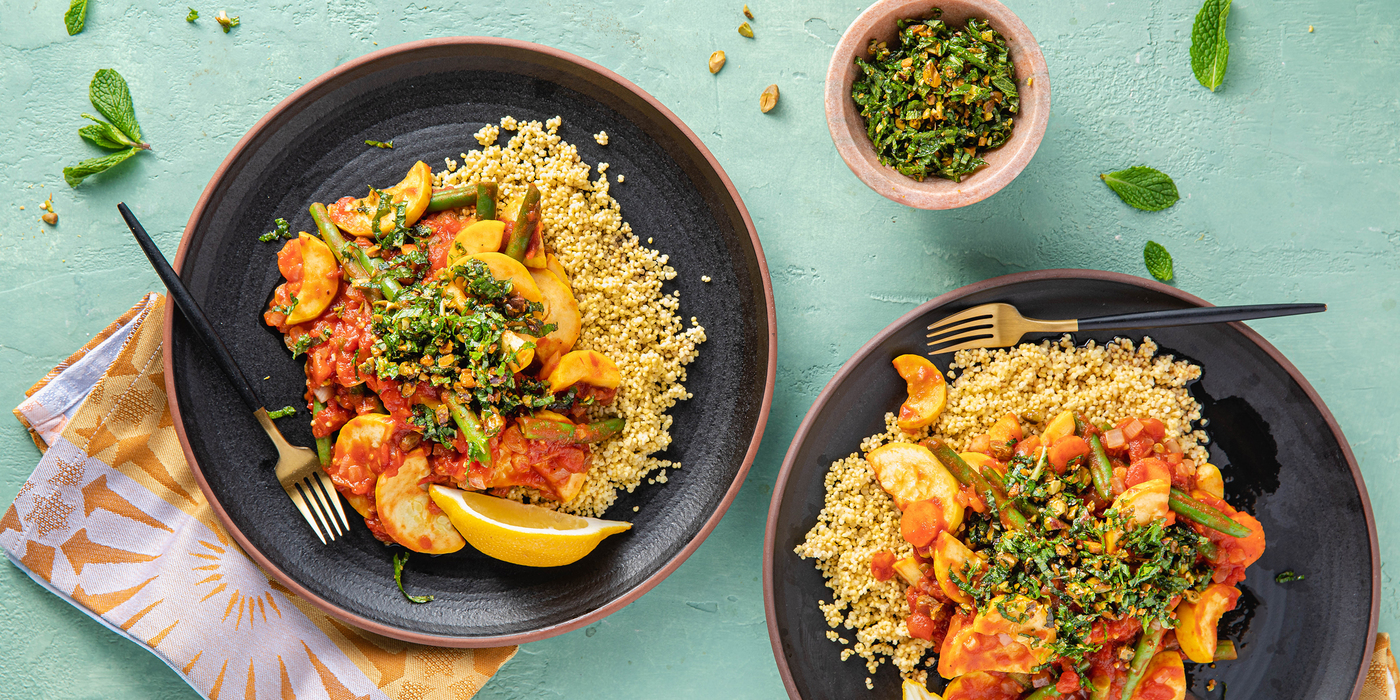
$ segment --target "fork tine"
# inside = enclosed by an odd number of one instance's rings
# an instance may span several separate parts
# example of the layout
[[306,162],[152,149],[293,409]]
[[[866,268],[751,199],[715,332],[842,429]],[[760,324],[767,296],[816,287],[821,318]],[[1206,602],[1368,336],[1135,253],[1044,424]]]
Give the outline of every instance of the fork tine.
[[311,527],[324,546],[327,543],[309,509],[302,495],[295,484],[283,488],[289,497]]
[[343,527],[343,531],[348,533],[349,529],[349,523],[342,506],[338,492],[329,478],[323,471],[317,471],[316,475],[319,482],[328,495],[339,519],[340,523]]
[[997,344],[992,336],[986,336],[984,337],[976,338],[957,345],[936,350],[931,350],[930,354],[934,355],[950,353],[968,349],[991,347],[995,347]]
[[[992,319],[972,319],[943,330],[926,334],[926,338],[932,339],[937,336],[943,337],[978,329],[993,329],[995,325]],[[930,340],[930,343],[941,343],[947,341],[941,340]]]
[[333,541],[336,535],[344,534],[329,505],[320,480],[315,478],[315,472],[304,479],[303,483],[315,496],[317,508],[323,519],[328,525],[327,530]]
[[984,337],[990,339],[995,338],[995,329],[989,326],[980,328],[968,330],[959,334],[946,337],[928,343],[929,347],[961,342]]
[[926,329],[936,334],[942,332],[935,329],[962,321],[983,316],[990,318],[994,313],[994,308],[990,305],[979,305],[954,314],[944,318],[928,326]]
[[306,500],[311,511],[316,515],[320,522],[327,539],[331,541],[335,541],[335,534],[330,527],[328,522],[314,496],[309,483],[304,479],[301,481],[297,482],[298,489],[304,492]]

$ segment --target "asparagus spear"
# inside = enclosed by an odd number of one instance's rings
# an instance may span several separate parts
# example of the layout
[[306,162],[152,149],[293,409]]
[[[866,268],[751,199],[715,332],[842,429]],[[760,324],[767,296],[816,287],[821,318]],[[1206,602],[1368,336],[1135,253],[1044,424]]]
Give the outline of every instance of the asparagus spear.
[[381,268],[365,252],[363,248],[344,239],[336,225],[330,220],[324,204],[315,202],[310,208],[310,212],[321,236],[341,264],[346,266],[352,276],[362,279],[368,278],[375,282],[387,299],[393,301],[403,289],[398,282],[387,275],[379,274]]
[[[321,466],[326,467],[331,463],[332,451],[332,443],[330,437],[316,437],[316,447]],[[325,404],[317,398],[313,397],[313,422],[316,415],[325,408]]]
[[531,418],[520,418],[522,435],[528,439],[580,443],[596,443],[620,433],[625,425],[625,418],[613,418],[586,424],[578,425],[550,420]]
[[468,445],[468,456],[472,459],[484,463],[489,463],[489,449],[483,427],[475,414],[466,406],[461,403],[454,394],[448,392],[445,396],[445,402],[453,419]]
[[1234,537],[1244,537],[1250,535],[1252,531],[1222,513],[1218,510],[1187,495],[1183,490],[1173,487],[1170,493],[1170,508],[1179,515],[1187,519]]
[[1112,475],[1112,465],[1104,449],[1099,434],[1091,435],[1088,439],[1092,452],[1092,458],[1090,462],[1090,471],[1096,493],[1101,500],[1108,501],[1112,499],[1111,485]]
[[934,455],[952,474],[962,484],[970,487],[990,503],[995,504],[1005,524],[1011,529],[1025,530],[1028,526],[1025,516],[979,472],[972,467],[940,439],[934,438],[929,441],[930,448]]
[[498,194],[497,184],[493,182],[486,182],[477,184],[476,193],[476,215],[478,220],[491,220],[496,218],[496,202]]
[[510,233],[510,239],[505,251],[506,255],[523,262],[527,248],[534,230],[540,224],[540,200],[541,194],[537,187],[531,183],[517,213],[515,221]]
[[1166,631],[1159,625],[1155,624],[1142,634],[1138,641],[1134,656],[1129,668],[1129,672],[1122,689],[1120,698],[1131,698],[1134,691],[1142,679],[1150,660],[1157,652]]

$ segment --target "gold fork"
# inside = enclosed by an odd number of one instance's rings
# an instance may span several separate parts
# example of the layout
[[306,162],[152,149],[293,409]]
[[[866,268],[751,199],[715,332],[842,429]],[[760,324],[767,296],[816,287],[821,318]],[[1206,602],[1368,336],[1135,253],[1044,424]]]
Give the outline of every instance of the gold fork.
[[930,354],[936,355],[974,348],[1006,347],[1017,344],[1026,333],[1068,333],[1080,331],[1152,328],[1218,323],[1319,312],[1326,311],[1326,304],[1280,304],[1185,308],[1066,320],[1041,320],[1022,316],[1014,306],[1004,303],[991,303],[972,307],[944,318],[928,326]]
[[282,487],[323,544],[349,531],[349,524],[333,484],[323,470],[317,453],[309,448],[293,446],[284,439],[225,346],[200,308],[144,229],[124,203],[118,203],[119,211],[179,309],[203,341],[278,450],[279,458],[275,473]]

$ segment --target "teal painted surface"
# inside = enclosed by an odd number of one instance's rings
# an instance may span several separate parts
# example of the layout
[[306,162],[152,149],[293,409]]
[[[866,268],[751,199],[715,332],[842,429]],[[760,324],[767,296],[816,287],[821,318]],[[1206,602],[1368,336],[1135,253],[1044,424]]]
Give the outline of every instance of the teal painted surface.
[[[919,302],[955,287],[1004,273],[1051,267],[1089,267],[1144,275],[1140,249],[1150,237],[1174,254],[1179,287],[1218,304],[1322,300],[1332,306],[1326,315],[1253,324],[1302,370],[1340,420],[1367,477],[1386,565],[1400,564],[1400,438],[1394,428],[1400,380],[1400,125],[1400,33],[1390,0],[1352,2],[1235,0],[1229,21],[1230,65],[1223,87],[1213,94],[1197,85],[1189,70],[1189,36],[1196,0],[1133,2],[1008,1],[1040,40],[1053,79],[1053,111],[1042,147],[1026,171],[1004,191],[977,205],[952,212],[910,211],[873,194],[850,174],[830,144],[820,94],[832,46],[863,3],[747,0],[757,15],[754,41],[736,35],[741,2],[639,4],[612,0],[494,3],[399,3],[339,0],[225,6],[244,23],[226,36],[211,19],[220,6],[202,6],[198,24],[185,23],[186,3],[92,1],[84,34],[64,34],[62,0],[0,0],[0,104],[5,105],[0,150],[0,267],[0,404],[11,408],[30,384],[158,283],[120,223],[113,205],[128,200],[169,256],[202,187],[234,143],[269,108],[318,74],[376,48],[424,37],[463,34],[507,36],[555,46],[610,67],[662,100],[698,133],[733,178],[757,224],[773,278],[779,321],[778,388],[764,445],[739,497],[712,536],[675,574],[634,604],[587,629],[526,647],[479,696],[483,698],[781,697],[765,628],[759,578],[763,523],[776,471],[797,424],[820,388],[866,339]],[[193,698],[194,694],[161,662],[52,597],[8,565],[0,568],[0,696],[27,698]],[[76,135],[93,71],[114,66],[129,80],[151,153],[71,191],[59,170],[95,152]],[[1172,174],[1183,199],[1164,213],[1129,210],[1101,184],[1096,175],[1142,162]],[[0,497],[9,502],[39,456],[16,422],[0,418]],[[1400,596],[1392,576],[1385,576],[1381,631],[1400,632]],[[757,110],[758,93],[771,82],[781,86],[781,104],[767,116]],[[38,203],[52,191],[61,222],[55,230],[38,223]],[[715,48],[728,51],[729,63],[717,78],[706,72],[706,58]]]

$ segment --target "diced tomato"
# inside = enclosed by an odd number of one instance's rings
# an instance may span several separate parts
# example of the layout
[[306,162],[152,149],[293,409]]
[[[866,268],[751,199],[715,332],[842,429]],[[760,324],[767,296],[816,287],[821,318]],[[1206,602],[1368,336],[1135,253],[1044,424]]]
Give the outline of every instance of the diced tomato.
[[1142,629],[1140,621],[1130,616],[1111,620],[1095,622],[1091,627],[1090,642],[1094,644],[1102,644],[1106,642],[1120,642],[1134,639]]
[[1165,439],[1166,433],[1166,429],[1163,422],[1154,418],[1139,419],[1143,427],[1143,432],[1157,441],[1161,441]]
[[1172,472],[1162,460],[1150,457],[1134,461],[1127,471],[1124,484],[1129,488],[1141,483],[1155,479],[1171,482],[1173,478]]
[[329,437],[342,427],[352,417],[349,411],[336,402],[332,401],[324,406],[321,411],[314,413],[312,420],[313,436],[317,438]]
[[894,573],[893,566],[896,560],[895,554],[883,550],[874,554],[870,564],[872,575],[877,581],[886,581],[893,577]]
[[1079,675],[1073,669],[1065,669],[1055,685],[1057,691],[1062,695],[1067,695],[1079,689],[1081,684]]
[[1030,436],[1021,440],[1016,446],[1014,450],[1014,455],[1022,457],[1038,458],[1041,450],[1041,441],[1039,436]]
[[921,613],[913,613],[906,618],[906,626],[911,637],[932,641],[934,625],[933,619]]
[[1130,462],[1134,462],[1155,455],[1154,448],[1155,442],[1151,437],[1144,435],[1140,435],[1137,439],[1130,440],[1128,444]]

